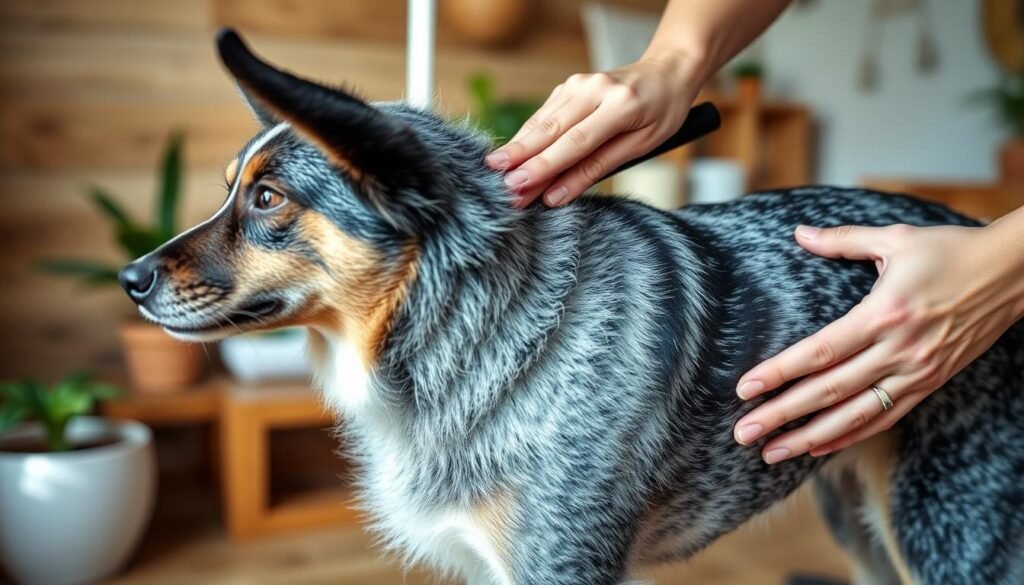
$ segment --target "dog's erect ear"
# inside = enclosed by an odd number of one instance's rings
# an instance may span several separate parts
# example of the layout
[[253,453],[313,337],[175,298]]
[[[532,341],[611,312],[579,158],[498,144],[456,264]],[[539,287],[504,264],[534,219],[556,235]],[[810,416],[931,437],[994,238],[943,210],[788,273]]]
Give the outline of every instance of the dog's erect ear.
[[[287,123],[318,147],[336,167],[356,182],[362,195],[395,221],[410,210],[399,207],[430,207],[432,203],[426,200],[432,195],[432,166],[430,154],[410,127],[346,92],[324,86],[276,69],[255,56],[233,30],[225,29],[217,34],[217,45],[221,59],[234,78],[259,117]],[[403,200],[402,193],[415,195],[412,200]]]
[[238,92],[243,101],[259,124],[265,128],[273,127],[282,121],[273,116],[269,110],[264,107],[256,100],[249,95],[244,87],[238,84]]

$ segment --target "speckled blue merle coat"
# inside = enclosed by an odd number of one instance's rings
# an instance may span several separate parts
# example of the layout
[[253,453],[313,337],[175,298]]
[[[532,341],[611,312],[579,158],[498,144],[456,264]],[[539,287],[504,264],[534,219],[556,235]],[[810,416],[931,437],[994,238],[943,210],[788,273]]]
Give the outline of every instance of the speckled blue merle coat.
[[[498,175],[483,166],[488,143],[470,130],[398,103],[369,105],[349,95],[282,73],[255,59],[233,33],[220,38],[221,56],[266,126],[229,168],[230,199],[215,217],[143,260],[160,281],[126,285],[145,313],[182,338],[213,338],[233,332],[224,319],[244,330],[295,324],[310,326],[325,401],[342,415],[347,446],[360,463],[361,504],[385,547],[473,584],[611,585],[639,578],[646,564],[687,557],[782,500],[810,478],[820,477],[831,522],[853,553],[864,582],[934,585],[1021,585],[1024,581],[1024,331],[1018,326],[882,438],[833,460],[802,457],[773,466],[763,464],[758,448],[736,445],[730,429],[748,409],[733,391],[739,376],[755,364],[840,317],[868,293],[876,277],[871,264],[821,259],[799,248],[791,236],[796,225],[975,224],[941,207],[904,197],[824,187],[756,194],[725,205],[688,207],[672,214],[618,198],[585,198],[564,208],[514,210]],[[215,283],[217,292],[182,298],[191,278]]]

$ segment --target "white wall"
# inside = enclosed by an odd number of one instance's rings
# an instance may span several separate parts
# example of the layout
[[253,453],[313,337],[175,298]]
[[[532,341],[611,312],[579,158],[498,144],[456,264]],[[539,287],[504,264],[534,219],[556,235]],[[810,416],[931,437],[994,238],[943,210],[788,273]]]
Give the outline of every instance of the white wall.
[[915,18],[902,16],[883,24],[879,53],[879,86],[874,92],[862,92],[856,84],[864,52],[870,0],[819,0],[806,9],[791,7],[765,35],[759,49],[766,66],[768,90],[808,104],[817,117],[819,128],[818,182],[855,185],[862,177],[904,177],[934,179],[991,180],[995,178],[995,151],[1003,136],[986,109],[964,103],[972,90],[992,84],[999,75],[985,48],[980,28],[980,2],[976,0],[927,0],[934,38],[939,52],[939,70],[922,77],[914,67],[917,39]]

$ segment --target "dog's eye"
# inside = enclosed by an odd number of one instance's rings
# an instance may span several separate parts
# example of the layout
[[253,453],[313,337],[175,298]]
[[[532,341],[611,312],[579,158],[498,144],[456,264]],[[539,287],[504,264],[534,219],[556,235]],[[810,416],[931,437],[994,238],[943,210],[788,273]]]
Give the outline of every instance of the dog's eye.
[[285,196],[278,192],[270,189],[264,189],[258,195],[255,202],[255,207],[261,210],[268,210],[276,208],[285,202]]

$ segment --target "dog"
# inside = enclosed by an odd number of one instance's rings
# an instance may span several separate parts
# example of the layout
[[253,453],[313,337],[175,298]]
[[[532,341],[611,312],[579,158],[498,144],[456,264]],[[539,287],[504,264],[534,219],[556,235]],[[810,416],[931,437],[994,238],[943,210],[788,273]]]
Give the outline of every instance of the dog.
[[733,390],[742,372],[843,315],[869,292],[877,276],[869,263],[822,259],[800,249],[790,236],[797,225],[979,225],[937,204],[860,190],[814,187],[753,194],[731,203],[662,211],[618,197],[586,197],[566,207],[515,209],[498,173],[483,165],[490,143],[478,131],[400,102],[368,104],[349,92],[296,77],[256,58],[234,31],[220,32],[219,55],[263,128],[226,168],[227,199],[214,216],[122,269],[120,281],[143,315],[183,340],[210,341],[240,332],[295,326],[308,328],[324,403],[343,418],[342,432],[359,466],[359,500],[382,544],[405,559],[472,584],[608,585],[635,581],[646,564],[686,558],[780,501],[806,482],[819,481],[832,526],[850,550],[863,582],[932,585],[1019,585],[1024,582],[1024,332],[1016,325],[982,356],[882,436],[834,457],[801,457],[768,467],[754,448],[736,445],[730,429],[760,400],[743,403]]

